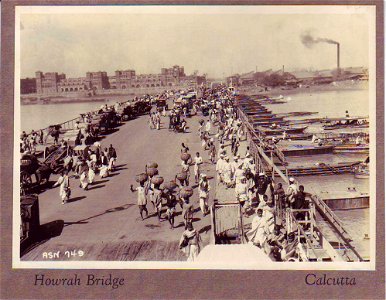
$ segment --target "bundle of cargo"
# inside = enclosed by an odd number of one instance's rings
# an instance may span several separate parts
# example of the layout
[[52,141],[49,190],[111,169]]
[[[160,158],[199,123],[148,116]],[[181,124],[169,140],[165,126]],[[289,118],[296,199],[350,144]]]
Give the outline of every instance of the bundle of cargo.
[[147,164],[147,168],[158,168],[158,164],[156,162],[152,162]]
[[144,182],[148,179],[148,175],[146,173],[143,173],[136,175],[136,181],[139,183]]
[[177,179],[181,180],[181,181],[186,179],[187,177],[187,172],[182,172],[178,173],[176,177],[177,177]]
[[146,173],[148,176],[153,176],[158,175],[158,170],[155,168],[147,168]]
[[190,187],[183,187],[180,191],[180,195],[181,197],[187,199],[185,198],[190,198],[193,194],[193,189]]
[[177,184],[174,180],[170,180],[172,181],[167,182],[164,184],[164,188],[170,190],[170,191],[175,189],[178,185]]
[[185,161],[185,162],[189,160],[191,157],[191,155],[190,154],[185,152],[186,153],[182,153],[181,156],[181,160]]
[[160,185],[164,182],[164,178],[161,176],[157,176],[159,175],[155,176],[151,179],[151,182],[156,185]]

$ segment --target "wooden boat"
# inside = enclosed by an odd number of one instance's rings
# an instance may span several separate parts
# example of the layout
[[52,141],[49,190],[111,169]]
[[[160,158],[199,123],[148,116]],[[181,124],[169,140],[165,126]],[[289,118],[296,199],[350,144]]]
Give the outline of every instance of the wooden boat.
[[[311,166],[304,166],[291,167],[290,165],[286,167],[289,175],[296,177],[300,176],[323,175],[321,176],[335,175],[353,173],[353,169],[360,164],[360,161],[353,161],[351,162],[342,162],[333,164],[317,163]],[[272,171],[271,168],[266,168],[265,172],[267,176],[270,176]],[[284,172],[286,171],[282,166],[278,168]]]
[[[277,125],[283,126],[281,128],[288,124],[288,121],[282,120],[272,121],[274,120],[261,120],[259,121],[250,121],[254,127],[262,127],[262,130],[268,130],[272,129],[272,124],[274,123]],[[285,130],[283,130],[278,133],[279,134],[280,134]]]
[[287,101],[277,100],[264,100],[260,101],[260,103],[267,104],[282,104],[287,103]]
[[304,131],[308,126],[299,126],[297,127],[293,126],[289,127],[285,126],[284,127],[276,128],[277,129],[267,128],[260,128],[260,129],[264,134],[269,135],[282,135],[284,131],[287,134],[302,134]]
[[247,110],[243,112],[248,115],[265,114],[272,114],[272,112],[267,110],[261,110],[257,111],[253,110]]
[[288,113],[279,113],[275,115],[279,116],[288,117],[300,116],[304,116],[316,114],[319,112],[290,112]]
[[286,139],[297,140],[311,140],[312,138],[312,134],[304,133],[300,133],[298,134],[288,134],[286,135]]
[[249,116],[249,118],[252,122],[265,121],[269,120],[270,121],[274,122],[279,121],[283,121],[284,118],[283,117],[267,116],[269,115],[265,116],[253,115],[254,116]]
[[369,123],[367,118],[365,117],[348,117],[346,118],[341,118],[331,119],[327,120],[328,124],[324,125],[323,126],[324,130],[332,130],[346,128],[367,128],[369,127]]
[[365,145],[347,144],[342,144],[340,145],[335,145],[334,148],[334,152],[341,153],[369,153],[369,145]]
[[296,156],[309,155],[313,155],[328,154],[333,152],[333,146],[323,146],[303,145],[289,145],[291,146],[283,147],[284,148],[278,147],[285,156]]
[[323,200],[331,209],[336,210],[341,210],[369,208],[369,204],[370,198],[369,194],[355,193],[357,194],[350,195],[348,192],[347,195],[337,196],[339,197],[333,198],[324,198]]
[[365,163],[359,163],[354,169],[354,177],[358,179],[364,179],[369,178],[370,174],[369,165]]

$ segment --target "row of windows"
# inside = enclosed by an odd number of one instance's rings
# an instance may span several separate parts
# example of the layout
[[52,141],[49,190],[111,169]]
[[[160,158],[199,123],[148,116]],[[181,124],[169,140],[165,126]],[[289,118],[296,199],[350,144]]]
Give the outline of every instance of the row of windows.
[[86,90],[86,88],[78,87],[80,88],[76,87],[72,88],[74,87],[67,88],[69,87],[61,87],[61,92],[77,91],[78,91]]
[[[169,86],[170,86],[174,85],[170,82],[166,85],[165,83],[165,85],[157,83],[155,84],[141,84],[143,85],[138,84],[126,85],[121,85],[121,89],[126,89],[131,87],[132,88],[151,87]],[[116,89],[118,87],[114,85],[111,86],[112,89]]]

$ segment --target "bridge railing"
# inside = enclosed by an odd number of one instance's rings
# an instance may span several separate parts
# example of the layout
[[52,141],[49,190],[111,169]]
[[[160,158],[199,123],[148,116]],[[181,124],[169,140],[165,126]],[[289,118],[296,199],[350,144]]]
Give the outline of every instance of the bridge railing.
[[[275,172],[280,176],[285,183],[289,184],[288,172],[285,166],[286,174],[283,173],[264,152],[261,146],[265,145],[260,135],[256,132],[254,127],[250,123],[248,119],[242,110],[238,106],[237,110],[237,114],[244,126],[247,130],[247,136],[250,140],[250,149],[253,155],[256,160],[256,165],[257,169],[256,171],[260,172],[263,166],[263,162],[271,168],[272,168],[272,177],[274,177]],[[329,224],[335,231],[339,238],[343,240],[346,247],[352,251],[359,261],[364,261],[360,255],[351,244],[351,239],[348,233],[344,228],[340,220],[327,205],[325,202],[316,195],[312,195],[311,198],[312,202],[314,203],[316,208],[322,216]],[[306,244],[309,244],[308,240]]]

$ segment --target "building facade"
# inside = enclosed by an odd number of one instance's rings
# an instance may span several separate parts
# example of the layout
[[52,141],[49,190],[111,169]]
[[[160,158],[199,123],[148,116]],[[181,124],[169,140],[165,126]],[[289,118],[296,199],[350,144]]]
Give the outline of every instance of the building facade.
[[58,87],[60,80],[65,79],[67,75],[63,74],[59,74],[56,72],[52,72],[44,73],[40,71],[35,72],[36,78],[36,92],[39,94],[47,94],[58,93]]
[[150,88],[161,87],[170,88],[184,86],[190,86],[200,85],[206,82],[206,76],[191,75],[187,76],[184,71],[184,67],[176,65],[170,68],[162,68],[160,74],[136,74],[135,70],[117,70],[113,76],[108,76],[106,72],[101,71],[95,72],[87,72],[86,77],[72,78],[66,78],[66,74],[59,74],[55,72],[44,73],[40,71],[36,72],[36,77],[34,81],[29,80],[27,89],[27,79],[22,79],[23,87],[20,92],[24,94],[34,89],[37,94],[50,94],[71,92],[90,91],[96,92],[100,90],[116,89],[121,90],[141,88]]
[[27,94],[36,93],[36,78],[24,78],[26,79],[21,79],[20,86],[20,90],[21,94]]

